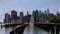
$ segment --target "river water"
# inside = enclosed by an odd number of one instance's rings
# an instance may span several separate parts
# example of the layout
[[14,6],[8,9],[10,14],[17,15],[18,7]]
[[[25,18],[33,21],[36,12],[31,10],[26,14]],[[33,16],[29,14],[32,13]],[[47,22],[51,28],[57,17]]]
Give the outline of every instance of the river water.
[[[42,29],[35,27],[33,28],[35,29],[33,29],[28,26],[25,28],[25,29],[23,34],[48,34],[48,32],[47,32]],[[3,28],[1,29],[0,27],[0,34],[9,34],[9,33],[11,30],[11,28]]]

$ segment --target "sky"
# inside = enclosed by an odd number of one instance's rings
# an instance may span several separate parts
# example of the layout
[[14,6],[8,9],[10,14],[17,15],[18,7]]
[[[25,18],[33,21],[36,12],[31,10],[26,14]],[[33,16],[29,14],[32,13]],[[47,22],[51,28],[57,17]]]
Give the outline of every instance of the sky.
[[27,11],[29,11],[30,15],[32,12],[32,11],[37,9],[43,11],[49,8],[51,14],[52,13],[56,14],[57,11],[60,12],[60,0],[0,0],[0,22],[3,22],[5,12],[6,13],[12,14],[11,13],[12,10],[16,10],[18,14],[18,16],[20,12],[24,12],[25,16]]

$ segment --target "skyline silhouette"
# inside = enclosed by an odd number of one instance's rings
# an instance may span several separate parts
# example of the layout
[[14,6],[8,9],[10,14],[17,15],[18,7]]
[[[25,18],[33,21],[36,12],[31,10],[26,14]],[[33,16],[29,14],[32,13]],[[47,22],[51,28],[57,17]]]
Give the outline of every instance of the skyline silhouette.
[[50,13],[52,13],[56,14],[57,11],[60,12],[60,0],[0,0],[0,22],[3,21],[4,17],[5,12],[6,13],[10,13],[12,9],[13,10],[16,10],[18,13],[19,15],[19,12],[24,12],[24,14],[25,16],[28,10],[30,14],[31,12],[32,14],[32,11],[37,9],[40,10],[44,11],[44,9],[45,11],[48,7],[50,11]]

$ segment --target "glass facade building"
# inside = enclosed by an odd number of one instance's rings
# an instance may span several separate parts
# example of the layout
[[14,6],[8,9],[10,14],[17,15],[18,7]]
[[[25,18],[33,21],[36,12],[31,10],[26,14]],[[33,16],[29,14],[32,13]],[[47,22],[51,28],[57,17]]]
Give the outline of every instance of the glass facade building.
[[9,23],[10,21],[10,15],[7,13],[5,13],[5,23]]
[[38,22],[39,22],[39,14],[38,10],[36,10],[35,17],[35,21]]

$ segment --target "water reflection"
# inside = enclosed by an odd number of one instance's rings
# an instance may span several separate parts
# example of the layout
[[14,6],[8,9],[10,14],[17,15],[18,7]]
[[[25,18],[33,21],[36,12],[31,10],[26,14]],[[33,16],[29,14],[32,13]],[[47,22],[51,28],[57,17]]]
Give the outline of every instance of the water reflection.
[[[26,27],[23,33],[24,34],[51,34],[51,30],[48,32],[42,29],[38,28],[35,26],[31,27],[30,25]],[[6,28],[2,27],[4,28],[0,28],[0,34],[10,34],[10,30],[11,32],[12,28]],[[60,30],[59,29],[59,34],[60,34]]]
[[5,28],[5,34],[11,34],[9,32],[13,30],[10,28]]
[[[47,32],[42,29],[35,27],[35,26],[31,28],[32,27],[28,26],[25,28],[25,30],[23,34],[48,34],[48,32]],[[31,29],[34,28],[33,30]]]
[[5,28],[3,28],[1,29],[0,27],[0,34],[5,34]]
[[6,28],[2,27],[4,28],[0,28],[0,34],[10,34],[10,30],[11,31],[13,30],[10,28]]

